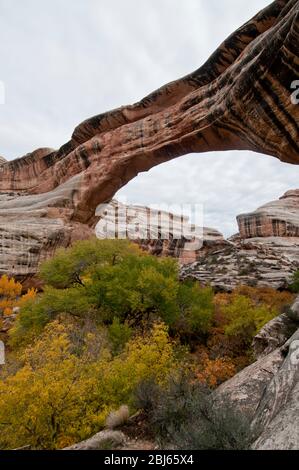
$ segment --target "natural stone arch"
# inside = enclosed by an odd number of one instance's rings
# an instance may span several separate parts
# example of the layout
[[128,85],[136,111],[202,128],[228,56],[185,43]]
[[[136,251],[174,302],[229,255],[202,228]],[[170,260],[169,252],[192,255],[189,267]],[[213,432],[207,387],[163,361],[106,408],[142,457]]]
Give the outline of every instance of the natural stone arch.
[[156,91],[135,105],[123,107],[88,119],[76,128],[70,141],[59,150],[42,149],[2,166],[0,185],[1,191],[20,191],[28,194],[38,194],[52,191],[76,175],[81,175],[77,179],[70,204],[74,219],[85,222],[92,218],[97,205],[112,198],[116,191],[140,172],[145,171],[158,164],[188,153],[236,149],[246,149],[274,156],[283,161],[299,164],[298,132],[299,106],[291,102],[291,83],[298,77],[299,65],[298,43],[299,15],[299,0],[276,0],[233,34],[221,45],[203,66],[193,73]]
[[[111,200],[114,194],[140,172],[145,171],[161,163],[186,154],[223,150],[249,150],[274,156],[282,161],[299,164],[298,126],[299,118],[299,106],[291,101],[291,85],[299,74],[299,0],[276,0],[235,32],[220,46],[202,67],[185,77],[164,86],[134,105],[123,107],[88,119],[76,128],[70,141],[57,151],[50,149],[40,149],[12,162],[0,163],[0,235],[4,233],[6,252],[3,248],[4,242],[0,239],[0,271],[6,271],[13,261],[7,254],[11,246],[9,239],[11,233],[15,233],[17,241],[22,240],[22,231],[27,227],[35,241],[37,225],[42,225],[42,244],[50,244],[50,253],[59,245],[67,246],[76,232],[84,236],[87,227],[93,225],[95,210],[98,204]],[[37,261],[34,257],[17,261],[21,266],[36,265]],[[40,248],[35,245],[34,254],[39,253]]]

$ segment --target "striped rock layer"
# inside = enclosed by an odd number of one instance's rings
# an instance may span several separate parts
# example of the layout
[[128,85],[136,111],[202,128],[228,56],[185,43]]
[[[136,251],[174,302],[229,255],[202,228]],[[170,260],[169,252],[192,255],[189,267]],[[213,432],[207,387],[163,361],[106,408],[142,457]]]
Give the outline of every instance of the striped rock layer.
[[184,215],[177,215],[169,212],[147,207],[136,205],[125,205],[113,199],[109,204],[99,205],[96,214],[99,218],[96,228],[96,236],[100,239],[111,238],[128,239],[135,242],[143,249],[151,254],[159,256],[169,256],[177,258],[181,264],[187,264],[193,262],[209,253],[225,247],[229,244],[218,230],[212,228],[202,227],[191,224],[188,216]]
[[[0,161],[0,226],[6,225],[5,231],[0,229],[0,269],[8,270],[15,275],[26,270],[27,258],[15,250],[12,259],[5,248],[9,243],[9,232],[15,233],[16,224],[22,224],[16,236],[21,237],[27,231],[31,237],[33,224],[38,243],[23,249],[34,251],[34,256],[30,256],[30,272],[37,269],[37,263],[47,255],[49,237],[51,246],[65,245],[88,231],[95,223],[95,209],[101,203],[110,201],[117,191],[140,172],[148,170],[154,166],[185,154],[224,150],[250,150],[274,156],[282,161],[295,164],[299,163],[298,129],[299,106],[291,96],[294,92],[292,85],[298,76],[299,68],[299,0],[276,0],[232,34],[198,70],[155,91],[136,104],[122,107],[86,120],[75,129],[71,139],[58,150],[43,148],[10,162]],[[43,227],[46,219],[57,220],[49,223],[49,233],[38,229],[39,223]],[[59,224],[65,227],[64,236],[58,236]]]
[[299,237],[299,189],[289,191],[286,193],[278,200],[267,203],[255,211],[251,213],[239,215],[237,218],[240,236],[244,239],[248,238],[269,237]]

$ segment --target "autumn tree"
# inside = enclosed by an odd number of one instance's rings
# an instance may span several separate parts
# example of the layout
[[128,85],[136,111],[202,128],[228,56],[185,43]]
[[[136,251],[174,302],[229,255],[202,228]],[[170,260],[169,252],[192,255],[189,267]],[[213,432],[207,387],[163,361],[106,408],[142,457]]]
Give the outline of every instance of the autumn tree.
[[145,322],[149,324],[161,320],[171,327],[172,332],[187,336],[198,335],[208,330],[213,312],[213,291],[209,288],[203,288],[197,283],[192,282],[180,283],[179,278],[178,265],[175,259],[167,258],[158,258],[142,251],[130,242],[119,240],[90,240],[75,244],[72,248],[59,251],[57,255],[42,266],[41,274],[46,284],[44,291],[37,299],[29,303],[22,309],[11,335],[14,344],[30,340],[42,331],[46,324],[62,314],[84,317],[94,315],[100,324],[111,325],[115,320],[137,328]]
[[26,294],[22,295],[22,287],[21,283],[17,282],[13,279],[11,279],[6,275],[0,276],[0,328],[3,324],[3,317],[10,317],[16,308],[25,305],[27,301],[34,299],[36,295],[35,289],[29,289]]
[[238,294],[233,297],[231,303],[223,307],[222,310],[225,320],[225,326],[224,330],[226,335],[240,338],[243,342],[249,346],[255,334],[268,322],[277,314],[275,313],[264,304],[257,306],[247,297]]
[[242,286],[238,286],[234,291],[233,295],[241,295],[249,298],[255,306],[265,305],[273,314],[273,315],[282,313],[289,305],[293,303],[295,296],[291,292],[285,291],[280,291],[270,287],[260,287]]
[[236,374],[236,367],[232,359],[225,356],[212,359],[209,354],[209,350],[204,347],[200,347],[197,354],[198,361],[195,372],[196,377],[201,383],[206,385],[211,388],[215,388],[225,381],[232,377]]
[[155,378],[159,384],[165,383],[170,372],[177,367],[177,362],[174,343],[170,340],[166,325],[156,323],[146,336],[138,336],[129,340],[122,354],[113,356],[107,348],[94,348],[95,335],[91,332],[84,335],[84,346],[79,352],[72,341],[73,327],[54,321],[47,325],[42,335],[29,347],[25,349],[20,358],[22,365],[16,372],[9,374],[0,381],[0,448],[9,449],[28,445],[33,449],[54,449],[61,448],[87,438],[102,429],[109,413],[121,405],[128,404],[133,412],[133,393],[138,384],[143,381]]
[[22,285],[18,282],[13,279],[9,279],[7,275],[3,275],[0,279],[0,313],[3,315],[10,315],[12,312],[14,307],[16,307],[21,296],[22,289]]
[[127,240],[101,240],[93,238],[88,240],[75,242],[72,247],[66,249],[62,248],[58,249],[54,257],[42,264],[40,271],[40,276],[45,283],[51,287],[61,289],[70,288],[76,286],[84,286],[86,280],[97,266],[113,266],[121,262],[126,256],[130,255],[141,256],[143,253],[136,244],[131,243]]

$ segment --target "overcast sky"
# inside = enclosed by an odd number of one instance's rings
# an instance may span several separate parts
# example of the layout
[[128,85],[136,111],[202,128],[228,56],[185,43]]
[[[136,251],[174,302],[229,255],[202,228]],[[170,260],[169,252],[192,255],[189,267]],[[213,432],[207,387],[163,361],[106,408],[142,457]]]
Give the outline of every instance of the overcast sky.
[[[266,0],[29,0],[0,0],[0,54],[1,60],[0,79],[6,86],[6,103],[0,106],[0,154],[9,160],[21,156],[39,147],[59,147],[69,139],[75,126],[84,119],[121,105],[135,102],[153,90],[198,68],[228,35],[270,2]],[[227,235],[236,232],[235,215],[253,210],[262,204],[278,197],[286,190],[298,187],[299,168],[281,163],[277,159],[243,151],[188,155],[160,166],[140,175],[118,193],[118,197],[126,198],[128,202],[142,204],[204,203],[204,225],[216,227]]]

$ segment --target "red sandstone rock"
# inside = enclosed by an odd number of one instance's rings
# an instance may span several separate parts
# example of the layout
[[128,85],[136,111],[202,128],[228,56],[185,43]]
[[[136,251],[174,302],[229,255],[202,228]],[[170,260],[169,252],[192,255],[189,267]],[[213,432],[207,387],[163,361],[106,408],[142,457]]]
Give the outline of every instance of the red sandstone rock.
[[[276,0],[235,32],[220,46],[202,67],[185,77],[164,86],[134,105],[126,106],[88,119],[76,128],[70,141],[57,151],[50,149],[40,149],[12,162],[0,162],[0,271],[16,275],[25,271],[29,273],[36,271],[40,260],[52,253],[54,247],[67,245],[83,231],[84,224],[92,227],[95,223],[95,210],[99,203],[110,201],[116,192],[139,173],[161,163],[191,152],[199,153],[218,150],[247,149],[274,156],[283,161],[299,164],[298,130],[299,106],[291,102],[291,85],[296,77],[299,58],[298,36],[299,0]],[[23,252],[17,250],[13,256],[7,252],[6,247],[11,247],[10,233],[14,233],[16,224],[19,239],[24,241]],[[32,226],[39,242],[26,245],[26,232],[32,241]]]
[[0,191],[12,191],[33,194],[50,193],[61,185],[77,175],[76,188],[67,203],[71,211],[66,216],[81,222],[89,222],[93,217],[98,203],[109,201],[119,189],[140,172],[148,170],[158,164],[191,152],[201,153],[214,150],[247,149],[275,156],[281,160],[299,164],[298,132],[299,106],[291,102],[291,83],[295,79],[298,66],[298,34],[299,0],[276,0],[234,33],[222,44],[201,68],[183,78],[164,86],[136,104],[120,108],[91,118],[79,125],[75,130],[71,140],[57,151],[42,149],[2,166],[0,177]]
[[279,200],[270,202],[262,206],[258,209],[251,213],[239,215],[237,218],[241,238],[274,237],[299,237],[299,190],[297,189],[286,192]]

